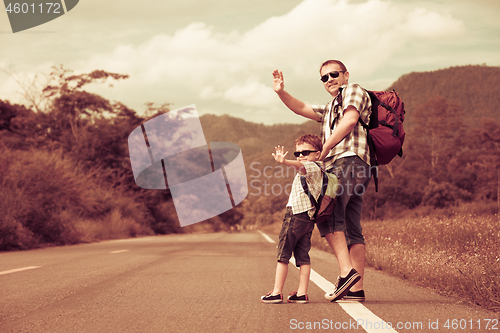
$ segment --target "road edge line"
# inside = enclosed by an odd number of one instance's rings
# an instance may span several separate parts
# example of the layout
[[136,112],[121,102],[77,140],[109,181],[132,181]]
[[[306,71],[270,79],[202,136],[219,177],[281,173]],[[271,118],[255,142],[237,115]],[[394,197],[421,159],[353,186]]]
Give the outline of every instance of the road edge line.
[[27,267],[20,268],[4,271],[0,272],[0,275],[4,275],[13,273],[20,272],[24,271],[39,268],[43,266],[29,266]]
[[276,243],[273,239],[266,234],[260,230],[257,230],[257,232],[259,232],[268,242],[272,243]]

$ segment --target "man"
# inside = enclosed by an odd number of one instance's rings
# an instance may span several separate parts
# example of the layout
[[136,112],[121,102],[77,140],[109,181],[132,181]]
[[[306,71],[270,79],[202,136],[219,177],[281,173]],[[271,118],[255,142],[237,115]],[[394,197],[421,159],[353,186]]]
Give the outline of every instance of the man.
[[360,221],[362,205],[362,196],[370,180],[369,151],[366,137],[367,133],[358,120],[368,123],[371,112],[371,101],[366,91],[358,85],[348,83],[349,73],[343,63],[337,60],[328,60],[320,66],[320,78],[326,90],[331,95],[332,99],[326,106],[312,106],[297,99],[284,90],[284,81],[282,72],[273,70],[273,88],[285,105],[296,114],[321,123],[321,135],[324,145],[320,160],[324,159],[326,171],[335,173],[339,179],[341,185],[333,216],[328,222],[317,224],[321,237],[325,237],[337,258],[339,263],[340,273],[335,291],[324,296],[332,302],[343,299],[348,300],[364,301],[363,278],[365,262],[365,244]]

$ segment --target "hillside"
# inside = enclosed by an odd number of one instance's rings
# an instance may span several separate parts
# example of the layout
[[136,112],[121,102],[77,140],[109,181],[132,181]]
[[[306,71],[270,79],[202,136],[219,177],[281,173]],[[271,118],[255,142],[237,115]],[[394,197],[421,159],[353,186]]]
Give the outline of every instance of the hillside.
[[500,103],[500,67],[493,67],[478,65],[471,65],[467,66],[453,67],[450,68],[427,72],[415,72],[404,75],[394,82],[388,90],[396,90],[400,95],[404,102],[407,113],[407,128],[411,127],[411,112],[420,105],[423,104],[429,99],[436,96],[444,97],[450,103],[457,104],[464,112],[463,119],[465,123],[473,127],[479,124],[478,118],[497,118],[497,108]]
[[267,125],[248,122],[242,119],[226,115],[221,116],[209,115],[202,115],[200,119],[205,136],[208,142],[226,141],[238,144],[242,151],[244,157],[247,158],[267,152],[271,153],[276,144],[282,145],[293,148],[293,141],[302,134],[311,133],[319,135],[319,127],[317,123],[313,121],[307,121],[300,125],[292,124],[285,124]]

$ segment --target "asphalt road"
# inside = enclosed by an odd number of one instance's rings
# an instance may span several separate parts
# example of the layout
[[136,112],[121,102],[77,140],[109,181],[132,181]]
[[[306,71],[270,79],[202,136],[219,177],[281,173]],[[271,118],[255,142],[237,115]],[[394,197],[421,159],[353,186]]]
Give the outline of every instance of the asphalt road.
[[[421,288],[374,270],[366,270],[365,287],[368,299],[363,303],[331,303],[324,299],[325,291],[313,281],[309,288],[310,304],[262,304],[259,297],[271,290],[274,282],[276,245],[257,232],[207,234],[173,235],[140,238],[18,252],[0,253],[0,332],[263,332],[461,332],[500,331],[500,315],[474,307],[454,298],[439,296],[429,289]],[[317,272],[316,281],[324,279],[335,283],[337,274],[335,257],[322,251],[312,250],[312,269]],[[298,270],[291,264],[285,290],[288,294],[296,289],[298,282]],[[277,235],[271,235],[271,239],[277,240]]]

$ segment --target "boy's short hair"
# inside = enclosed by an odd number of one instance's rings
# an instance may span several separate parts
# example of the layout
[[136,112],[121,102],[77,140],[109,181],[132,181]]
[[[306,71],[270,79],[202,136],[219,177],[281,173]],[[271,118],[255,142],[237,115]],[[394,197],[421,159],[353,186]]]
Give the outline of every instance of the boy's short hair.
[[345,65],[339,60],[326,60],[321,66],[319,71],[320,71],[321,74],[321,69],[325,66],[332,64],[336,64],[340,67],[342,71],[347,71],[347,69]]
[[323,145],[321,140],[318,136],[311,134],[305,134],[300,137],[294,142],[295,146],[306,143],[311,145],[312,146],[317,150],[321,152],[323,148]]

